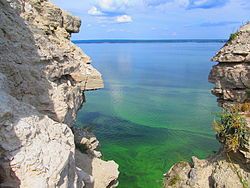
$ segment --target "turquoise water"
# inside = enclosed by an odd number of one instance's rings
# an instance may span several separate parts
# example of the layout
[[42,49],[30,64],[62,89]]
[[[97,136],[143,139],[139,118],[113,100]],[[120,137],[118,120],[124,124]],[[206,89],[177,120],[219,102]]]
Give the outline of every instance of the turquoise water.
[[77,44],[92,58],[94,66],[102,73],[105,84],[105,89],[86,93],[86,102],[78,114],[77,125],[90,128],[97,136],[101,144],[100,149],[107,160],[115,160],[120,166],[120,188],[157,188],[162,186],[162,175],[175,163],[182,160],[189,161],[193,154],[203,159],[219,148],[211,129],[211,125],[214,115],[218,110],[216,99],[210,92],[212,85],[207,80],[209,72],[213,64],[209,60],[222,45],[222,43],[127,43]]

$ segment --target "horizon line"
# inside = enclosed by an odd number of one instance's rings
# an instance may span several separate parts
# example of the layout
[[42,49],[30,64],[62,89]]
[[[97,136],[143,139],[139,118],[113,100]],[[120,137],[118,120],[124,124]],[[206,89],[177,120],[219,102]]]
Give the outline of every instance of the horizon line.
[[76,44],[81,43],[157,43],[155,42],[162,43],[174,43],[191,42],[208,43],[223,43],[228,41],[228,39],[82,39],[77,39],[75,40],[71,40],[72,42]]

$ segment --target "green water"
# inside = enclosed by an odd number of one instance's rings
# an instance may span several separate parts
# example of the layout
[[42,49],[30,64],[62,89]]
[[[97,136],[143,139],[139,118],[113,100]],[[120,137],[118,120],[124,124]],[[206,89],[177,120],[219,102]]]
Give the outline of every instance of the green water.
[[213,64],[209,60],[220,47],[222,43],[153,43],[145,44],[135,43],[131,44],[78,44],[93,60],[93,65],[104,75],[105,89],[86,93],[86,102],[78,114],[77,125],[85,127],[90,127],[97,136],[101,143],[100,149],[105,159],[114,160],[119,164],[120,176],[120,188],[157,188],[162,186],[162,176],[174,163],[184,160],[189,161],[193,155],[204,158],[218,149],[218,144],[211,129],[211,123],[214,117],[213,113],[219,110],[214,96],[210,94],[211,85],[207,81],[208,74]]

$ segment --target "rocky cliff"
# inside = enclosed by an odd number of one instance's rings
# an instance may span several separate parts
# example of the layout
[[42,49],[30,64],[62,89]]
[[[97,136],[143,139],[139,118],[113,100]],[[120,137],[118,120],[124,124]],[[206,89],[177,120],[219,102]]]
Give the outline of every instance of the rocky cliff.
[[[97,144],[96,138],[86,133],[81,133],[82,137],[75,138],[71,129],[78,110],[84,101],[84,91],[98,89],[103,87],[103,82],[100,73],[91,66],[89,57],[70,41],[71,33],[78,32],[81,22],[79,18],[72,16],[46,0],[0,0],[0,187],[82,187],[86,185],[90,187],[107,187],[115,184],[118,174],[118,165],[111,161],[105,162],[98,158],[100,154],[95,151]],[[79,145],[88,143],[86,155],[75,150],[75,140]],[[91,147],[94,139],[96,147]],[[75,130],[76,133],[84,130]]]
[[195,157],[192,158],[192,162],[181,162],[174,165],[165,175],[165,187],[184,187],[205,188],[212,187],[237,188],[241,187],[246,188],[250,187],[250,121],[249,117],[250,111],[250,35],[250,24],[246,24],[239,29],[236,33],[232,34],[228,41],[212,59],[214,61],[219,62],[217,65],[213,66],[209,76],[209,81],[215,85],[211,92],[217,96],[219,105],[224,108],[224,111],[220,118],[219,123],[215,122],[217,134],[217,139],[221,142],[222,146],[220,150],[214,155],[205,160],[200,160]]
[[229,40],[225,45],[216,55],[212,60],[220,63],[214,66],[210,73],[209,77],[209,81],[215,84],[215,88],[211,92],[218,97],[218,102],[220,106],[225,107],[229,106],[232,104],[249,102],[250,98],[250,52],[250,24],[246,24],[239,29],[236,33],[232,34]]

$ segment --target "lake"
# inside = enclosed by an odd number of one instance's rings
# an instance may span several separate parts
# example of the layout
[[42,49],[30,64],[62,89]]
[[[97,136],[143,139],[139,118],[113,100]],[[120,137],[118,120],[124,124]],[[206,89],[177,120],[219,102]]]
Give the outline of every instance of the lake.
[[105,85],[104,89],[93,91],[85,92],[86,102],[78,113],[77,126],[87,127],[93,131],[101,143],[100,148],[104,160],[115,160],[119,165],[120,174],[119,183],[119,188],[157,188],[162,186],[163,174],[175,163],[179,161],[189,161],[193,155],[203,159],[218,149],[219,145],[215,138],[211,125],[216,112],[220,110],[217,106],[216,97],[211,94],[210,89],[214,86],[208,83],[208,75],[214,63],[210,62],[211,58],[224,43],[214,41],[210,42],[185,42],[156,42],[142,43],[76,43],[92,58],[94,67],[102,73]]

